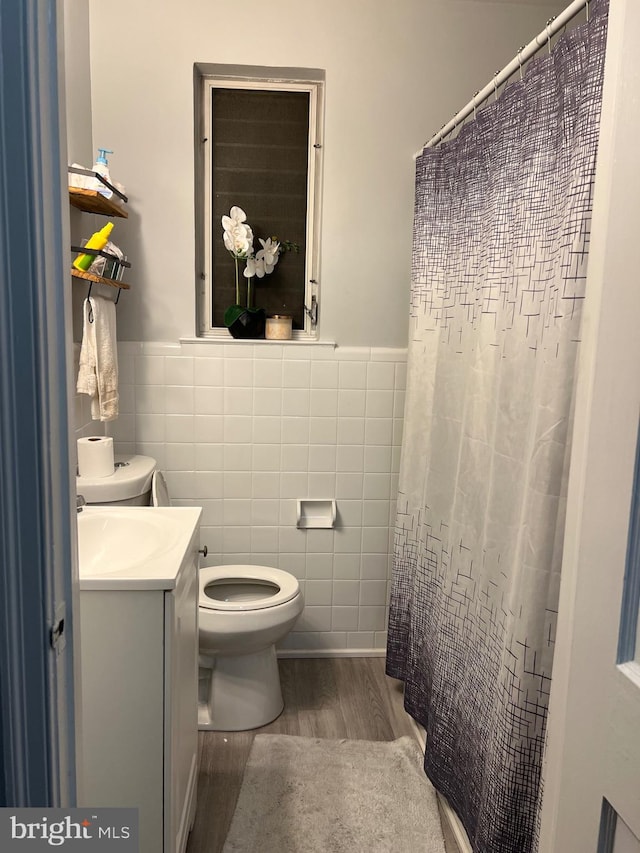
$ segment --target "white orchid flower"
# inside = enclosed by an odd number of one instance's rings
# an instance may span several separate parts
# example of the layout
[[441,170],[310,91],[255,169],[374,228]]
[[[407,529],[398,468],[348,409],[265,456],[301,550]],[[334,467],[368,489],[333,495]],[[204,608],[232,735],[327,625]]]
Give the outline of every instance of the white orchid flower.
[[223,240],[225,247],[234,257],[241,258],[247,257],[253,251],[253,235],[250,226],[237,223],[223,232]]
[[249,257],[246,261],[246,265],[242,275],[249,279],[255,276],[256,272],[256,264],[255,257]]
[[256,253],[256,257],[259,259],[264,260],[266,272],[270,274],[278,260],[280,246],[279,242],[273,242],[270,237],[265,240],[260,238],[259,241],[263,248]]
[[246,212],[238,206],[232,206],[228,216],[224,215],[221,219],[224,245],[233,257],[235,262],[235,282],[236,306],[240,305],[239,268],[238,261],[245,260],[243,275],[248,281],[247,286],[247,306],[251,306],[252,302],[251,298],[252,282],[254,277],[261,278],[272,272],[278,260],[280,251],[280,243],[270,238],[259,240],[262,248],[255,253],[253,245],[254,235],[250,226],[246,221]]
[[231,230],[236,226],[246,222],[246,214],[239,206],[233,206],[230,211],[230,216],[222,216],[222,226],[225,231]]
[[246,222],[246,214],[239,206],[232,206],[229,216],[222,216],[221,220],[223,228],[223,241],[226,249],[236,258],[245,258],[253,252],[253,233],[250,227]]
[[255,276],[259,278],[264,277],[267,271],[265,265],[264,260],[256,256],[248,258],[244,272],[244,276],[250,279]]

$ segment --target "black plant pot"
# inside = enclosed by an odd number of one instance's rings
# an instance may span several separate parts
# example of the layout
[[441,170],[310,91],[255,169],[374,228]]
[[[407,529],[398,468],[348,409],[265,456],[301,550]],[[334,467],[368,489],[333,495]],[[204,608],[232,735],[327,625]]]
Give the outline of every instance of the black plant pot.
[[265,335],[266,311],[261,308],[246,308],[227,326],[233,338],[242,339],[263,339]]

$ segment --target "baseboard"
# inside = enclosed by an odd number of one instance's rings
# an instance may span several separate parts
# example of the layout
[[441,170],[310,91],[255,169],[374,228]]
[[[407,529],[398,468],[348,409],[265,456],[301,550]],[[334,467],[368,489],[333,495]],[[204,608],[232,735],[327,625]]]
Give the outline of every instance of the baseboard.
[[288,649],[278,649],[277,654],[278,658],[327,658],[350,657],[355,658],[378,657],[386,657],[386,649],[306,649],[302,650]]
[[444,796],[438,793],[438,797],[443,817],[446,819],[456,843],[461,853],[473,853],[467,834],[459,818]]

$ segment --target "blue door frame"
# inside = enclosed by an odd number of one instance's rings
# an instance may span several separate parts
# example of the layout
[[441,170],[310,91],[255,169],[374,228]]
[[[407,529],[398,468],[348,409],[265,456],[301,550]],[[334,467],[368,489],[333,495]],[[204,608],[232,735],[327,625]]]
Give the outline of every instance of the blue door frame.
[[[63,806],[75,803],[71,581],[75,547],[72,538],[72,495],[70,471],[67,350],[70,286],[62,247],[68,242],[68,225],[63,214],[63,188],[65,136],[61,118],[62,73],[58,66],[61,11],[56,0],[0,0],[0,615],[0,806]],[[57,616],[65,611],[66,648],[53,649],[50,636]]]

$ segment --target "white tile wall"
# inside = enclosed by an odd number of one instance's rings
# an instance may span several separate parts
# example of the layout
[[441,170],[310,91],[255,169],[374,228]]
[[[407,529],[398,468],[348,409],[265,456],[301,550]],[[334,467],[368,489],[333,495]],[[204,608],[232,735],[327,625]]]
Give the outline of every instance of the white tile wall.
[[[125,342],[119,345],[121,415],[107,427],[119,451],[152,454],[164,469],[175,505],[203,505],[202,542],[209,546],[206,564],[264,563],[287,570],[300,579],[306,602],[304,614],[282,646],[290,651],[382,650],[385,646],[390,559],[406,380],[406,350],[239,343],[205,343],[161,344]],[[297,530],[296,525],[296,498],[337,498],[338,524],[335,530]],[[79,430],[87,428],[87,406],[81,401],[76,407]]]

